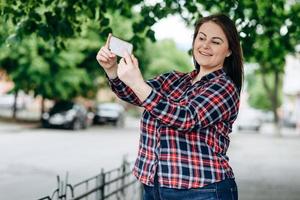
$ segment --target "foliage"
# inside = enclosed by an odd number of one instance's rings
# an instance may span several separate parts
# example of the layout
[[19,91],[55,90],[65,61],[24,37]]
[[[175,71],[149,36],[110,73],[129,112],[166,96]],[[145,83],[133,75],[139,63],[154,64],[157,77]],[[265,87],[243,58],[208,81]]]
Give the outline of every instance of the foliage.
[[64,48],[64,39],[78,36],[83,30],[82,25],[86,24],[89,21],[93,21],[98,23],[98,32],[101,38],[106,38],[108,33],[112,32],[110,16],[108,15],[112,13],[120,15],[128,19],[132,19],[135,13],[133,9],[136,5],[140,10],[141,18],[133,23],[131,28],[135,34],[131,37],[130,41],[137,45],[146,36],[154,41],[154,33],[150,28],[155,22],[170,13],[174,13],[174,10],[169,7],[171,0],[162,8],[160,3],[153,6],[148,6],[141,0],[124,1],[120,0],[111,1],[107,0],[98,1],[96,0],[84,0],[80,1],[70,0],[52,0],[34,1],[28,0],[24,1],[16,0],[1,0],[0,12],[6,22],[10,22],[14,25],[15,29],[8,39],[10,43],[21,40],[26,36],[35,33],[46,41],[52,40],[56,48]]
[[[0,56],[0,66],[8,72],[9,76],[15,84],[14,91],[22,90],[26,92],[33,91],[35,95],[40,95],[45,98],[54,99],[72,99],[78,96],[82,96],[92,98],[96,95],[98,88],[104,86],[103,82],[104,72],[99,66],[95,59],[98,48],[105,43],[108,32],[112,32],[119,37],[133,42],[134,46],[134,52],[139,59],[143,72],[150,68],[146,67],[152,58],[145,54],[145,37],[154,40],[154,33],[149,27],[159,18],[156,16],[152,17],[148,16],[154,8],[160,17],[164,17],[166,12],[160,12],[159,6],[147,6],[141,1],[130,2],[116,1],[112,2],[108,1],[104,1],[96,5],[90,1],[87,4],[80,1],[67,1],[58,0],[54,1],[29,1],[25,4],[20,1],[1,1],[1,12],[4,16],[0,22],[7,30],[1,32],[1,51],[6,52]],[[135,12],[132,5],[140,3],[140,11],[144,16]]]
[[[272,109],[274,113],[279,105],[278,99],[282,73],[284,72],[285,58],[287,54],[295,52],[295,46],[299,44],[300,34],[300,1],[274,0],[270,1],[234,0],[224,1],[220,0],[200,1],[181,1],[163,0],[150,5],[141,0],[124,1],[120,0],[82,0],[78,1],[72,0],[44,0],[40,1],[0,0],[1,28],[0,46],[4,46],[4,42],[12,46],[7,50],[15,53],[5,53],[8,57],[3,62],[9,70],[18,88],[26,91],[33,90],[38,94],[48,97],[57,97],[68,98],[78,95],[93,96],[93,91],[99,82],[99,77],[103,77],[103,71],[99,71],[94,59],[99,46],[104,42],[109,32],[120,36],[134,44],[135,53],[140,60],[143,72],[148,75],[160,72],[159,66],[167,66],[166,60],[160,59],[153,61],[145,52],[149,53],[145,44],[146,38],[156,41],[151,26],[161,19],[170,14],[179,13],[188,24],[193,25],[200,17],[209,13],[221,12],[226,13],[234,20],[238,28],[242,42],[244,55],[247,62],[257,62],[260,66],[258,73],[262,74],[263,84],[272,103]],[[271,87],[264,77],[273,77],[274,87]],[[70,94],[62,94],[63,89],[70,88]],[[25,52],[17,49],[20,45],[24,45]],[[39,89],[35,86],[31,83],[39,84]],[[32,47],[35,40],[37,47]],[[186,65],[177,61],[178,65]],[[148,72],[148,65],[152,66]],[[162,55],[169,57],[167,53]],[[28,53],[28,48],[32,51]]]
[[[255,73],[254,70],[251,74],[247,74],[246,77],[247,86],[248,102],[251,107],[259,109],[269,111],[267,110],[272,110],[272,102],[270,98],[266,94],[264,87],[262,87],[263,83],[262,78],[263,75],[259,73]],[[269,74],[265,76],[268,83],[271,87],[273,90],[274,86],[274,82],[273,79],[272,74]],[[283,102],[282,101],[282,99],[280,95],[279,97],[279,103]]]
[[264,1],[259,1],[258,3],[244,0],[246,1],[239,2],[238,9],[242,8],[244,19],[240,24],[244,23],[246,25],[242,25],[241,34],[243,41],[243,46],[246,59],[250,62],[256,62],[260,66],[257,72],[261,76],[257,76],[261,80],[256,80],[256,85],[260,82],[266,91],[261,93],[261,98],[258,97],[260,96],[255,87],[249,90],[250,98],[250,104],[253,104],[257,107],[262,107],[263,99],[268,99],[271,103],[271,107],[270,107],[274,114],[274,118],[277,123],[278,120],[277,109],[280,105],[281,100],[282,76],[284,70],[286,54],[295,53],[295,46],[300,43],[300,29],[298,25],[300,21],[300,4],[298,3],[291,4],[292,1],[278,0],[273,0],[272,3]]
[[150,62],[147,66],[147,69],[145,75],[146,78],[153,78],[153,76],[164,73],[174,70],[183,71],[191,71],[192,69],[192,61],[188,54],[181,51],[176,48],[176,45],[174,41],[170,40],[162,40],[158,43],[153,43],[147,42],[145,50],[146,54],[149,58]]

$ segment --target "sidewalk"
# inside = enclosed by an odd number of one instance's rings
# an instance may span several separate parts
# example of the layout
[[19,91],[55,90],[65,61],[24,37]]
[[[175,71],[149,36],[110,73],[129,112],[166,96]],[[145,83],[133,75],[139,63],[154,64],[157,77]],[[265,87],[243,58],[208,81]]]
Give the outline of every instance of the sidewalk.
[[[40,118],[40,113],[36,111],[30,110],[26,110],[27,109],[23,110],[18,110],[17,113],[17,119],[19,119],[21,121],[38,121]],[[12,116],[12,111],[11,109],[7,109],[1,108],[0,111],[0,118],[7,119],[11,118]]]
[[20,132],[25,129],[35,128],[39,126],[39,114],[36,112],[31,112],[27,110],[21,110],[17,112],[17,121],[12,120],[12,113],[11,109],[5,109],[1,108],[0,111],[0,133],[16,133]]
[[281,137],[272,134],[272,130],[269,126],[263,128],[260,133],[250,132],[245,132],[233,133],[231,136],[231,142],[228,154],[230,159],[230,163],[234,171],[239,189],[239,199],[244,200],[300,200],[300,172],[300,136],[292,129],[283,128]]

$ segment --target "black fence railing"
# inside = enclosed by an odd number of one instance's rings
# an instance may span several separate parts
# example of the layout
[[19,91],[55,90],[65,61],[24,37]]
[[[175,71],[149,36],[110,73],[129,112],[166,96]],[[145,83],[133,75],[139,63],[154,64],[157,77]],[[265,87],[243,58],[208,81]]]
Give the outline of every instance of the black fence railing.
[[132,174],[131,170],[133,163],[129,163],[125,159],[120,167],[109,171],[104,172],[104,170],[99,174],[73,185],[68,183],[68,173],[67,173],[64,181],[61,180],[59,176],[57,176],[57,180],[58,186],[54,191],[51,196],[46,196],[39,199],[40,200],[99,200],[142,200],[142,187],[141,185]]

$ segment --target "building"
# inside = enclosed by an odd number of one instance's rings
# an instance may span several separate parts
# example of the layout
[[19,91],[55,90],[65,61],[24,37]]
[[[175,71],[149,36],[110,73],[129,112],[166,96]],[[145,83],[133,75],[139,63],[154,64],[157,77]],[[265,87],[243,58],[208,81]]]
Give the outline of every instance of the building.
[[282,108],[283,112],[283,120],[284,124],[288,126],[295,127],[297,122],[299,123],[300,121],[300,54],[295,55],[297,56],[292,56],[290,55],[286,57],[286,61],[285,72],[283,80],[283,104]]

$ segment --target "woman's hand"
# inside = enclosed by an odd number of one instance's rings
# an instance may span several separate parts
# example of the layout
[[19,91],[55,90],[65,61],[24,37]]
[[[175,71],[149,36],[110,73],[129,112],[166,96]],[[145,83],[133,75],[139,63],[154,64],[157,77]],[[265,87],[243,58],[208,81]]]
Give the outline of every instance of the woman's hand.
[[96,58],[98,62],[102,67],[110,78],[116,78],[117,76],[117,56],[110,51],[109,48],[109,43],[111,36],[111,34],[109,34],[105,45],[101,47],[97,54]]
[[144,83],[144,80],[140,71],[138,61],[135,57],[134,55],[129,55],[127,51],[123,54],[125,55],[124,58],[121,59],[118,65],[117,74],[120,80],[122,80],[126,85],[130,87],[134,87],[138,84]]
[[138,97],[142,102],[149,96],[152,90],[152,89],[144,80],[142,76],[141,72],[139,68],[138,61],[135,57],[134,55],[129,56],[128,52],[125,52],[125,57],[121,59],[118,65],[117,72],[117,74],[120,80],[133,90],[133,91]]

